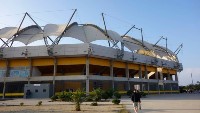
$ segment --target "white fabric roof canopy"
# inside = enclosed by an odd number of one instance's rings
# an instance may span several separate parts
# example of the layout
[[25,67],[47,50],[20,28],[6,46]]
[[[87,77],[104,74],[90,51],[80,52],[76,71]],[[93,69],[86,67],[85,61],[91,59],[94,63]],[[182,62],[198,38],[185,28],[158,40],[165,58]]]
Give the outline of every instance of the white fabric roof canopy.
[[[82,41],[86,43],[89,43],[96,40],[109,40],[107,36],[105,36],[104,31],[96,26],[91,24],[86,24],[82,25],[74,24],[73,25],[68,27],[68,28],[63,36],[64,37],[72,37]],[[55,24],[47,24],[44,28],[44,36],[57,36],[61,35],[61,34],[64,30],[66,26],[66,24],[61,25]],[[121,36],[117,33],[111,30],[108,30],[107,32],[110,38],[111,37],[113,40],[122,41]]]
[[40,28],[36,27],[31,27],[29,28],[22,31],[20,32],[22,33],[17,34],[19,35],[12,40],[14,41],[19,41],[25,44],[26,45],[27,45],[35,41],[43,39],[43,32]]
[[0,29],[0,38],[4,38],[8,39],[12,37],[13,35],[17,33],[18,28],[16,27],[7,27]]
[[55,24],[47,24],[46,26],[45,24],[44,31],[44,37],[51,36],[57,36],[61,35],[61,34],[64,30],[66,28],[66,24],[59,24],[61,25]]
[[[123,42],[126,47],[132,51],[136,51],[143,50],[138,54],[142,54],[144,53],[151,56],[175,61],[177,60],[176,56],[171,50],[167,49],[168,53],[166,52],[164,47],[160,46],[153,46],[153,44],[151,44],[145,41],[143,41],[143,45],[142,46],[142,41],[128,36],[124,36],[123,38],[116,32],[111,30],[107,30],[107,33],[109,37],[107,37],[105,31],[97,26],[92,24],[85,24],[79,25],[76,23],[72,23],[72,24],[68,26],[64,34],[63,33],[63,37],[70,37],[75,38],[85,43],[90,43],[97,40],[113,40],[121,42]],[[35,41],[43,39],[43,37],[52,36],[60,36],[64,31],[66,27],[66,24],[48,24],[46,25],[45,25],[43,30],[39,27],[35,25],[31,26],[29,26],[19,31],[15,38],[14,36],[13,42],[14,41],[19,41],[27,45]],[[2,29],[0,29],[0,38],[10,38],[14,35],[15,35],[18,29],[17,27],[6,27]]]

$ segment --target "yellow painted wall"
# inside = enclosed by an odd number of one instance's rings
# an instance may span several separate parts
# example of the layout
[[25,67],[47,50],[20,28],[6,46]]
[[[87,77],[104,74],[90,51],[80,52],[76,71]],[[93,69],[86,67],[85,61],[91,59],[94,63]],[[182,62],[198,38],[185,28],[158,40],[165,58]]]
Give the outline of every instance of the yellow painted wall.
[[164,68],[162,69],[162,73],[168,73],[168,69]]
[[68,82],[56,83],[56,92],[62,91],[68,89],[73,89],[74,91],[80,88],[82,88],[82,84],[81,86],[82,82],[72,82],[66,81]]
[[65,88],[68,89],[70,88],[71,90],[71,88],[75,90],[79,89],[80,87],[81,89],[81,82],[65,82]]
[[9,61],[9,67],[22,67],[29,66],[29,62],[28,59],[12,59],[10,60]]
[[147,67],[147,71],[154,72],[156,72],[156,67],[148,66]]
[[114,61],[113,63],[113,67],[120,68],[126,68],[126,66],[124,62]]
[[109,60],[97,58],[90,58],[89,60],[90,64],[94,65],[103,66],[110,66],[110,64]]
[[86,64],[86,58],[84,57],[76,57],[74,58],[68,57],[66,58],[58,58],[57,61],[57,65],[73,65],[82,64]]
[[141,65],[141,71],[145,71],[145,65]]
[[175,70],[169,70],[169,73],[172,74],[176,75],[177,73],[177,71]]
[[6,61],[4,60],[0,60],[0,67],[6,67]]
[[45,66],[54,65],[54,59],[52,58],[41,58],[39,59],[33,59],[32,61],[32,65],[35,66]]
[[130,69],[139,70],[139,65],[137,64],[128,64],[128,68]]

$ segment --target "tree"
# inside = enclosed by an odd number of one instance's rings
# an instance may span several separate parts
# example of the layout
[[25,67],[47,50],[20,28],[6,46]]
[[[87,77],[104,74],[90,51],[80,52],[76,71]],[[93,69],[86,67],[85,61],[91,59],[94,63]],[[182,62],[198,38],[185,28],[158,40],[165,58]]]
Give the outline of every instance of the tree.
[[72,100],[75,104],[75,110],[77,111],[81,111],[80,106],[80,104],[84,101],[85,97],[85,92],[79,89],[76,90],[76,91],[72,93],[71,98]]
[[97,103],[100,99],[101,101],[102,95],[102,91],[99,87],[98,89],[94,89],[90,94],[90,96],[91,96],[93,101],[94,101],[91,105],[97,106],[98,104]]

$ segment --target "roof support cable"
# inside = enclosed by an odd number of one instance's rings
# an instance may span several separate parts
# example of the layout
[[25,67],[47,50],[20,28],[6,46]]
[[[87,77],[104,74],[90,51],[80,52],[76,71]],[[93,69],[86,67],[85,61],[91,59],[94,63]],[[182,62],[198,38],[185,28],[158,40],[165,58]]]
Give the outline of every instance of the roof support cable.
[[0,38],[3,43],[7,46],[9,47],[7,43],[1,38]]
[[[105,22],[104,13],[102,13],[102,17],[104,25],[105,30],[105,34],[108,38],[109,36],[107,32],[106,23]],[[110,41],[108,40],[109,48],[110,46]]]
[[165,39],[164,38],[162,35],[161,38],[152,46],[156,46],[161,39]]
[[48,36],[47,38],[53,43],[53,40]]
[[[10,47],[12,47],[14,40],[13,40],[16,36],[20,35],[18,34],[23,23],[27,15],[38,27],[39,28],[42,30],[42,29],[30,15],[26,12],[23,17],[21,22],[17,30],[17,32],[11,37],[7,39],[9,40],[3,42],[5,43],[0,47],[0,58],[4,57],[3,56],[3,50],[6,46]],[[10,46],[9,45],[10,43]]]
[[[121,50],[119,54],[118,53],[118,58],[121,59],[123,58],[124,54],[124,44],[125,43],[121,42]],[[121,35],[122,38],[127,34],[134,28],[135,28],[135,25],[133,25],[122,37]],[[115,44],[116,45],[119,41]]]
[[168,53],[167,41],[167,37],[165,38],[166,42],[166,52]]
[[[125,34],[121,36],[123,39],[124,35],[125,37],[127,33],[128,34],[134,27],[135,29],[135,25],[133,25]],[[115,43],[116,44],[111,47],[114,47],[119,41]]]
[[122,37],[126,36],[134,27],[135,29],[135,25],[134,25],[123,35],[122,36]]
[[29,15],[30,14],[26,12],[18,28],[17,32],[14,36],[11,41],[12,41],[10,47],[11,47],[14,41],[13,39],[16,37],[16,34],[17,36],[23,23],[27,15],[38,27],[39,28],[43,31],[41,27],[42,26],[39,26],[37,22]]
[[[135,29],[140,31],[142,40],[142,43],[141,44],[143,48],[147,49],[149,49],[144,46],[143,34],[143,32],[142,28],[139,28],[135,27],[135,24],[127,33],[133,28],[135,28]],[[125,35],[127,34],[123,35],[124,38]]]
[[75,9],[71,17],[70,18],[70,19],[67,24],[64,31],[63,32],[58,40],[57,44],[58,44],[61,38],[62,38],[66,31],[73,17],[77,10],[78,9]]
[[[18,33],[21,27],[22,23],[23,23],[25,18],[27,14],[27,11],[24,15],[22,20],[19,26],[16,34]],[[12,41],[10,47],[12,46],[13,42],[13,40],[10,41]],[[14,35],[14,37],[15,37],[15,36]],[[10,43],[10,42],[9,41],[9,43]]]
[[167,54],[168,52],[167,48],[168,50],[167,45],[167,36],[165,39],[162,35],[161,38],[152,46],[155,47],[158,43],[159,41],[160,43],[161,39],[164,39],[166,42],[166,49],[165,50]]
[[43,37],[46,47],[48,47],[49,44],[48,43],[47,37]]
[[109,46],[110,47],[111,47],[110,43],[111,42],[113,44],[112,49],[114,46],[117,50],[117,57],[118,59],[122,59],[124,55],[124,44],[125,43],[121,42],[121,48],[118,47],[117,44],[119,41],[116,41],[112,39],[109,37],[106,26],[104,15],[104,13],[102,13],[102,18],[104,23],[105,33],[104,31],[105,37],[106,35],[108,39],[110,39],[110,41],[108,40]]
[[24,16],[18,28],[17,33],[18,33],[24,20],[27,14],[27,11],[24,15]]
[[178,47],[174,52],[174,54],[178,55],[178,54],[182,48],[183,46],[183,42],[182,44],[178,46]]
[[143,48],[144,47],[143,34],[143,30],[141,29],[143,28],[139,29],[141,33],[142,43]]
[[67,30],[70,23],[73,17],[77,10],[78,9],[75,9],[68,22],[64,30],[61,34],[62,35],[60,35],[53,41],[51,45],[47,47],[47,49],[49,56],[52,56],[53,54],[53,49],[56,44],[57,46],[59,42],[63,36],[66,32],[66,30]]

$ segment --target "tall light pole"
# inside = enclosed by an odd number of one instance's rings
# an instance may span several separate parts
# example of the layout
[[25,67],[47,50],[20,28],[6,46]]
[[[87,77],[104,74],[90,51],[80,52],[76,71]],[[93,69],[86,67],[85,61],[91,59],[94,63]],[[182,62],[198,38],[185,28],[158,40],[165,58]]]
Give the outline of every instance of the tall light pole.
[[192,84],[193,86],[193,82],[192,73],[191,74]]

